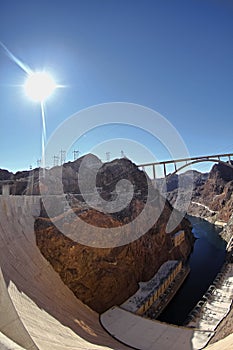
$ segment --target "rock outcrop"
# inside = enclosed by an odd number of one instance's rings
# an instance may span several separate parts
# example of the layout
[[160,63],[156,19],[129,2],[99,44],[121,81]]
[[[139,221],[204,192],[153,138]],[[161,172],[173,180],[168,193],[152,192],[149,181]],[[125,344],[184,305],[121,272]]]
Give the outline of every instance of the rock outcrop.
[[[100,313],[114,305],[122,303],[138,289],[138,282],[150,279],[165,261],[176,259],[185,261],[191,252],[194,241],[190,223],[184,218],[172,232],[166,233],[166,227],[173,208],[159,193],[152,185],[151,181],[147,177],[144,172],[140,171],[133,163],[126,159],[118,159],[104,165],[100,169],[97,175],[97,186],[100,194],[105,201],[114,201],[117,196],[116,185],[120,180],[126,179],[134,186],[134,195],[130,203],[123,209],[118,212],[106,213],[91,208],[84,202],[79,193],[78,177],[79,163],[68,163],[63,174],[64,188],[68,191],[77,191],[78,194],[68,194],[68,198],[72,209],[62,213],[55,219],[65,224],[68,231],[77,230],[77,220],[82,220],[96,228],[97,235],[99,227],[108,229],[112,227],[122,227],[136,218],[142,211],[145,206],[148,193],[148,188],[152,192],[150,205],[159,209],[162,204],[161,214],[159,218],[146,233],[139,238],[124,245],[118,244],[121,240],[120,233],[115,237],[117,245],[109,248],[99,248],[81,244],[77,241],[68,237],[58,229],[46,215],[43,208],[41,213],[44,217],[39,217],[35,223],[35,231],[37,244],[42,253],[58,273],[64,282],[74,293],[78,298],[95,310]],[[176,248],[173,243],[173,235],[181,229],[185,231],[185,240]],[[87,237],[89,233],[87,229],[77,234]],[[68,168],[72,179],[64,179]],[[75,217],[71,214],[75,213]]]
[[13,173],[8,171],[9,170],[4,169],[0,169],[0,181],[8,180],[12,180],[13,178]]
[[222,238],[227,242],[229,242],[233,235],[233,214],[232,214],[227,224],[224,228],[221,233]]
[[227,222],[232,214],[233,206],[232,207],[233,201],[232,193],[233,187],[233,169],[226,165],[220,163],[213,166],[209,174],[209,176],[205,184],[199,189],[199,194],[195,193],[195,198],[201,203],[207,206],[212,212],[216,212],[216,220],[223,221]]
[[[233,212],[233,169],[226,165],[221,163],[220,163],[213,166],[209,174],[204,174],[196,172],[193,172],[193,192],[188,212],[191,215],[199,216],[208,220],[213,223],[220,222],[227,223]],[[167,191],[168,190],[167,198],[173,205],[176,200],[178,191],[177,186],[173,185],[178,183],[176,178],[176,183],[171,177],[168,181]],[[180,175],[180,177],[183,178],[181,184],[184,180],[187,182],[188,177],[188,172]],[[181,186],[184,188],[179,189],[184,197],[185,199],[185,186]],[[172,182],[173,187],[170,186]]]

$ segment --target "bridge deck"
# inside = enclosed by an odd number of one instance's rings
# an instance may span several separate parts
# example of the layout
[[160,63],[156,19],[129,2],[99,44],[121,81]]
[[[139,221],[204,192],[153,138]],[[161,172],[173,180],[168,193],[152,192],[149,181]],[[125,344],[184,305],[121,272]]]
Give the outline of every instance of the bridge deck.
[[[194,164],[202,162],[215,162],[224,163],[226,164],[233,169],[233,166],[231,162],[231,157],[233,157],[233,153],[228,153],[224,154],[219,154],[203,156],[185,158],[166,160],[168,161],[162,161],[149,163],[139,164],[138,167],[143,169],[152,167],[153,177],[153,179],[156,179],[156,166],[163,166],[163,169],[164,177],[171,176],[182,170],[188,166],[194,165]],[[172,164],[173,166],[174,164],[174,171],[173,171],[168,174],[167,173],[167,166]],[[184,163],[178,167],[177,166],[178,163]],[[227,161],[224,159],[227,158]]]
[[225,158],[227,157],[229,161],[233,155],[233,153],[227,153],[225,154],[217,154],[213,155],[201,156],[185,158],[174,159],[165,161],[154,162],[150,163],[146,163],[138,165],[139,167],[156,165],[171,164],[182,162],[188,162],[193,161],[204,160],[208,161],[210,159],[218,159]]

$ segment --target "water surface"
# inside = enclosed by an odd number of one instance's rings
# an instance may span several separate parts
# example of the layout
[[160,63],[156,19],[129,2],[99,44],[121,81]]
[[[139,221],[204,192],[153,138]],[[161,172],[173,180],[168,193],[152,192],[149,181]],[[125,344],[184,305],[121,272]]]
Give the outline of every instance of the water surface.
[[224,263],[226,242],[221,239],[219,235],[221,228],[219,228],[202,219],[189,216],[188,217],[193,227],[193,233],[196,238],[193,251],[190,256],[188,262],[191,269],[190,273],[182,286],[176,295],[158,319],[161,321],[181,325],[183,324],[188,314],[201,298],[211,284]]

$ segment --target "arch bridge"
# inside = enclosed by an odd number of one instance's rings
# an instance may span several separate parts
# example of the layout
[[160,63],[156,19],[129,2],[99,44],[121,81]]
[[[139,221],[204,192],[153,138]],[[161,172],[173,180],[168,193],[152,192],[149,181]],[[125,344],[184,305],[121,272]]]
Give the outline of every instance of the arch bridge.
[[[233,169],[233,165],[231,159],[233,157],[233,153],[228,153],[224,154],[217,154],[204,156],[185,158],[176,159],[164,161],[149,163],[141,164],[137,166],[143,170],[147,168],[152,168],[153,179],[156,179],[156,167],[160,166],[164,167],[163,168],[164,177],[172,176],[173,175],[187,167],[194,164],[204,162],[210,162],[221,163],[230,167]],[[174,171],[168,174],[167,167],[167,166],[172,164],[173,166],[174,164]]]

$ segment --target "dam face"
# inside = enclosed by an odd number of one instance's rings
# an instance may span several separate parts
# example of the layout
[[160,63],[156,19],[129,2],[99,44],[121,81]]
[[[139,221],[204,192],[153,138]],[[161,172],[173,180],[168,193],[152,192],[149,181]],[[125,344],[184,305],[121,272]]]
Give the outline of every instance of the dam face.
[[0,276],[1,283],[0,316],[0,331],[7,337],[25,349],[84,349],[102,349],[106,348],[124,349],[125,347],[115,341],[103,330],[99,323],[97,314],[81,303],[63,283],[58,275],[43,257],[36,245],[34,233],[34,217],[40,214],[40,197],[34,196],[0,196],[0,245],[1,249],[0,262],[2,272]]
[[[0,298],[0,348],[4,350],[21,349],[43,350],[110,349],[125,349],[134,348],[138,349],[183,350],[200,349],[207,344],[211,333],[163,324],[140,317],[118,307],[114,307],[100,316],[77,299],[71,291],[64,285],[59,276],[41,254],[36,244],[34,232],[34,220],[40,213],[41,196],[12,196],[2,195],[0,199]],[[226,344],[225,349],[230,349],[233,344],[231,335]]]

